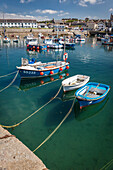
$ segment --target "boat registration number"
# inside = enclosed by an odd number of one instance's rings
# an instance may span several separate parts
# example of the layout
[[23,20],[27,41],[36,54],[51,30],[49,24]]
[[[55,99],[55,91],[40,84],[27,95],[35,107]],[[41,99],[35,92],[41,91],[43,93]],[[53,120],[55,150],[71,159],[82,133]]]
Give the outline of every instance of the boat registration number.
[[34,71],[23,71],[24,74],[36,74],[36,72]]

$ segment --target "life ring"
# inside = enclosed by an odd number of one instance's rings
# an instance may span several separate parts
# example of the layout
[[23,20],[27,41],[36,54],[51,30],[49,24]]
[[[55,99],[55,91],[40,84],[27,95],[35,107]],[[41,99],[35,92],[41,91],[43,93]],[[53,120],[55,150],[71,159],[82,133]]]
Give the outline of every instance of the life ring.
[[63,58],[64,61],[66,61],[68,57],[68,53],[64,53]]

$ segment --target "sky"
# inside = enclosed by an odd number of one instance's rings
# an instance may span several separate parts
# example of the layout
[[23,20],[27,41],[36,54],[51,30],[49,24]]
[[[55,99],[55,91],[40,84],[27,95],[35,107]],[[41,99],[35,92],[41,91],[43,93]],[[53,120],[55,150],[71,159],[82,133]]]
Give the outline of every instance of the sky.
[[55,20],[59,20],[63,18],[74,18],[83,19],[87,18],[92,19],[110,19],[111,12],[113,15],[113,0],[0,0],[0,18],[3,19],[3,14],[5,19],[35,19],[39,21],[55,19]]

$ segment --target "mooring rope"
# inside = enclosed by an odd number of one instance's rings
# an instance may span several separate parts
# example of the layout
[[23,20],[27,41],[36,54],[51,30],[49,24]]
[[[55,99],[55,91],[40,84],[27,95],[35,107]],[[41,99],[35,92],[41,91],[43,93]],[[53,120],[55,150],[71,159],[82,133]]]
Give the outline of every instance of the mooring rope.
[[0,77],[1,78],[8,76],[17,72],[16,70],[15,72],[14,72],[1,76]]
[[51,102],[53,101],[51,100],[54,100],[56,98],[60,91],[62,87],[62,85],[61,85],[58,91],[55,96],[51,99],[45,104],[34,112],[30,115],[18,123],[14,125],[9,126],[1,125],[2,127],[9,128],[13,128],[18,126],[27,120],[38,112],[47,105]]
[[110,161],[99,170],[104,170],[105,168],[105,170],[113,163],[113,159]]
[[75,97],[72,104],[72,105],[70,109],[66,115],[60,123],[55,129],[43,142],[34,150],[33,149],[33,153],[40,148],[43,144],[49,140],[52,136],[60,127],[69,115],[71,112],[73,108],[75,100]]
[[17,73],[14,78],[9,85],[2,89],[0,91],[1,93],[3,91],[12,85],[16,78],[19,72],[18,70]]

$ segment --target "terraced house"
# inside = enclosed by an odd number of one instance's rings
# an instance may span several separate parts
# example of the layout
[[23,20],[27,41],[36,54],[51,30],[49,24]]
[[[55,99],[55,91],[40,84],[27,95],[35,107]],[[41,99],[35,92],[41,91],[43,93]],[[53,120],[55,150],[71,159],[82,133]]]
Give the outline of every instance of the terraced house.
[[37,28],[37,21],[35,20],[21,19],[0,19],[0,28],[4,27],[9,28]]

